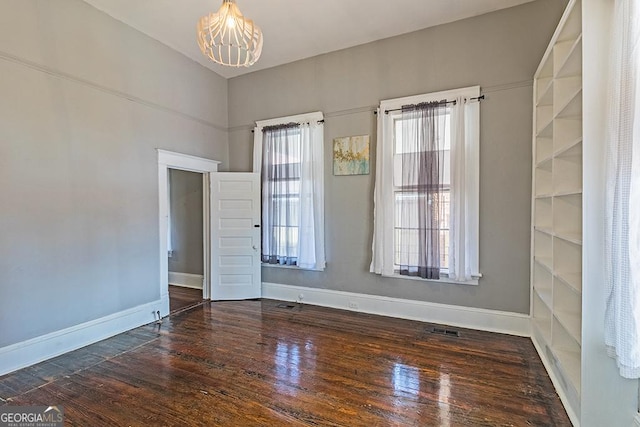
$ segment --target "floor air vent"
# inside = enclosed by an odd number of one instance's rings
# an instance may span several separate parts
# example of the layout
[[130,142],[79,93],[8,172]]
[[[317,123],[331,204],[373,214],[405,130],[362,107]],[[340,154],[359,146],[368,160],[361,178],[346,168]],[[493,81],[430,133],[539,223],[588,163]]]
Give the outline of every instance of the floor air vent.
[[275,307],[282,309],[292,309],[296,307],[296,305],[291,303],[283,303],[279,304]]
[[444,335],[449,336],[459,337],[460,335],[459,331],[454,330],[445,328],[437,327],[433,327],[430,331],[431,333]]

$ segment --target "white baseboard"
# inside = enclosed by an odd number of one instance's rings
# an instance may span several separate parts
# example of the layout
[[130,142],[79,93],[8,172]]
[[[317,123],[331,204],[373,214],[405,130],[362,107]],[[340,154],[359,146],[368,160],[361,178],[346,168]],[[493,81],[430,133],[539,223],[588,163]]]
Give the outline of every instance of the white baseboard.
[[174,272],[169,272],[169,276],[168,283],[171,285],[197,289],[203,289],[203,284],[204,276],[202,275]]
[[25,341],[0,348],[0,375],[15,371],[80,348],[118,334],[152,322],[156,319],[155,314],[159,309],[165,315],[162,299],[142,305],[97,319]]
[[530,319],[528,315],[515,313],[449,305],[356,293],[262,282],[262,298],[289,301],[299,301],[299,297],[302,293],[302,302],[315,305],[420,321],[501,333],[526,337],[530,337]]

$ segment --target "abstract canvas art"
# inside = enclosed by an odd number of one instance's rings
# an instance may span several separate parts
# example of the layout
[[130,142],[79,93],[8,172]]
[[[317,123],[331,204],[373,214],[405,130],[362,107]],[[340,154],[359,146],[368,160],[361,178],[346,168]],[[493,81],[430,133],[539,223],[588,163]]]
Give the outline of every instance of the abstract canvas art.
[[335,138],[333,146],[333,172],[335,176],[354,175],[366,175],[370,173],[369,135],[363,135],[359,136],[355,136]]

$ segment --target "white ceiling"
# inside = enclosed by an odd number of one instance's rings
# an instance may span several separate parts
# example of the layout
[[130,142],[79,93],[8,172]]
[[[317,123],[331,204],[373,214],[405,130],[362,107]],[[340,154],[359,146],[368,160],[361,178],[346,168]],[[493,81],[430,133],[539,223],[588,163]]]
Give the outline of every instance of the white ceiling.
[[202,55],[196,42],[195,31],[196,24],[201,16],[217,10],[221,6],[222,0],[83,0],[115,18],[178,51],[227,78],[259,70],[401,34],[525,3],[533,0],[266,0],[236,0],[243,14],[262,28],[264,35],[264,46],[262,56],[256,64],[248,68],[236,68],[224,67],[212,62]]

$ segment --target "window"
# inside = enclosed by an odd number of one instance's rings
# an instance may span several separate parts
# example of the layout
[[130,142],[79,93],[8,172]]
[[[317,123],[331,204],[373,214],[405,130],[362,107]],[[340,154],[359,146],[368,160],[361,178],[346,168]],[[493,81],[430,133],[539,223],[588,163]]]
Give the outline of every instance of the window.
[[304,269],[323,270],[325,266],[324,241],[323,121],[321,112],[282,118],[257,123],[254,142],[254,171],[262,174],[262,245],[261,258],[263,263],[269,265],[298,267]]
[[[403,115],[402,110],[390,112],[393,125],[394,167],[394,271],[401,272],[404,266],[415,266],[419,265],[420,249],[420,235],[435,233],[438,247],[434,248],[435,256],[439,257],[439,268],[445,273],[448,269],[449,235],[450,177],[450,122],[451,108],[444,103],[434,118],[437,122],[437,128],[442,129],[441,134],[436,135],[435,150],[427,151],[418,146],[417,142],[420,135],[407,135],[417,128],[419,132],[421,125],[418,118],[407,114]],[[435,157],[439,176],[439,192],[434,192],[424,188],[417,181],[417,172],[410,170],[410,158],[417,155],[428,158]],[[432,226],[431,221],[420,221],[421,205],[436,210],[432,219],[438,223]],[[422,215],[430,218],[430,215]]]
[[475,284],[480,276],[478,268],[479,112],[478,101],[479,87],[468,88],[391,100],[381,102],[378,117],[378,142],[376,166],[375,215],[372,272],[390,276],[414,276],[424,279]]

